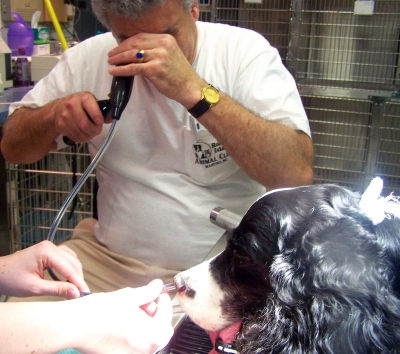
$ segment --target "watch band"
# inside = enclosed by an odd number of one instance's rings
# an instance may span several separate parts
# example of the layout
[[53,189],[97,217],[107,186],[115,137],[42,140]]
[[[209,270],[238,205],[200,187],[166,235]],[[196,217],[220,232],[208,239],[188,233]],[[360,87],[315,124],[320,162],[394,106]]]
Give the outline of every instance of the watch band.
[[191,114],[191,115],[197,119],[209,109],[211,105],[203,99],[196,104],[196,105],[187,111]]
[[219,92],[215,87],[210,84],[206,85],[201,91],[201,98],[200,100],[195,106],[188,110],[188,111],[191,115],[197,119],[202,115],[212,106],[218,103],[219,101]]

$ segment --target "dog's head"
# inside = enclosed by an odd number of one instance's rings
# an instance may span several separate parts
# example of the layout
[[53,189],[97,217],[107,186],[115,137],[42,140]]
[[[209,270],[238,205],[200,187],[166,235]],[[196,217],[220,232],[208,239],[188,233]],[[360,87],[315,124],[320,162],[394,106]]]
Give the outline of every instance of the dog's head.
[[226,249],[213,259],[177,275],[175,280],[180,288],[178,294],[182,307],[195,323],[209,331],[217,331],[243,318],[243,327],[236,340],[243,352],[271,352],[363,352],[367,345],[377,351],[395,346],[399,350],[400,332],[400,300],[400,223],[398,218],[386,219],[376,226],[359,206],[361,196],[337,185],[315,185],[281,190],[267,194],[252,205],[236,229],[228,235]]

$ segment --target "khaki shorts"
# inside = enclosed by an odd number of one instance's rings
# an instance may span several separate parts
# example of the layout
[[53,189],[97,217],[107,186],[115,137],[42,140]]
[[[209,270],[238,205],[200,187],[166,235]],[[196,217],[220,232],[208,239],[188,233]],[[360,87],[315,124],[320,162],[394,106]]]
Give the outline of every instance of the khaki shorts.
[[[71,248],[77,255],[83,267],[84,278],[89,287],[92,292],[107,292],[116,290],[127,287],[139,287],[147,284],[152,280],[157,278],[162,280],[166,283],[172,282],[173,276],[179,272],[176,270],[169,270],[154,266],[150,266],[134,259],[119,255],[105,248],[102,244],[98,242],[94,235],[94,227],[96,223],[96,219],[88,218],[80,222],[75,228],[71,239],[63,243],[65,245]],[[19,298],[13,297],[8,300],[10,302],[33,301],[52,301],[61,300],[64,298],[48,296],[39,297]],[[51,279],[46,271],[45,279]]]

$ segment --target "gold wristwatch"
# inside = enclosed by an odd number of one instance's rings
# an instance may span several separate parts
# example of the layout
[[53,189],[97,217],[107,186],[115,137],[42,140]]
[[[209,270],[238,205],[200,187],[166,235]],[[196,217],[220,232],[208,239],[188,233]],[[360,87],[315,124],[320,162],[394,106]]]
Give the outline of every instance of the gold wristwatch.
[[195,106],[188,110],[188,111],[193,117],[198,118],[202,115],[213,105],[217,104],[219,100],[219,92],[216,88],[209,84],[201,90],[201,99]]

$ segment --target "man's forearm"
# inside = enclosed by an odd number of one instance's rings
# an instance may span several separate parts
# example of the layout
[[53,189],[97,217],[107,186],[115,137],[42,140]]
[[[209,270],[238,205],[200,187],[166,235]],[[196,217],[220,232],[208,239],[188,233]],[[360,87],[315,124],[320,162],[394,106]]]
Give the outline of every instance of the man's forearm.
[[56,144],[55,140],[58,135],[54,123],[54,107],[55,103],[51,103],[43,107],[35,109],[22,107],[13,112],[8,118],[3,128],[3,135],[1,143],[1,148],[4,158],[11,163],[32,163],[42,158],[51,150],[56,148]]
[[267,121],[256,116],[226,96],[222,94],[220,102],[207,111],[199,120],[224,147],[232,157],[246,173],[269,189],[308,184],[312,183],[313,173],[312,174],[313,148],[311,140],[305,133],[296,131],[286,125]]

